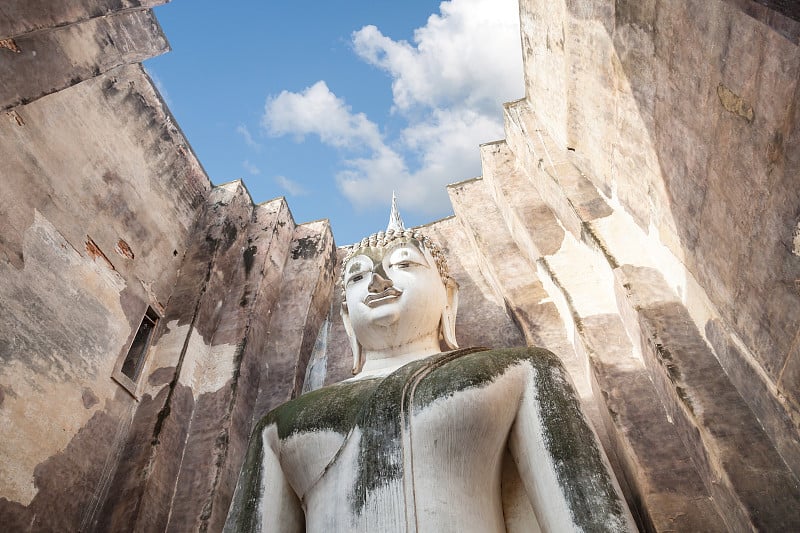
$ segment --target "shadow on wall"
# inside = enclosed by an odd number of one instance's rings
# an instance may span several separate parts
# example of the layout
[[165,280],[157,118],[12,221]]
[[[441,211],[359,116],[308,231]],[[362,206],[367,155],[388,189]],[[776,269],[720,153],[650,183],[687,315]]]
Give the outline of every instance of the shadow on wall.
[[[726,324],[740,337],[748,349],[734,348],[719,319],[709,317],[705,333],[736,385],[748,387],[748,403],[762,405],[760,417],[776,417],[764,425],[795,432],[767,383],[757,384],[744,351],[751,350],[759,372],[788,400],[788,411],[800,409],[800,352],[798,345],[800,298],[795,281],[800,278],[800,258],[792,254],[793,231],[800,216],[800,130],[797,103],[800,99],[800,48],[795,44],[800,33],[800,11],[786,2],[763,2],[790,19],[752,2],[745,6],[731,0],[655,2],[597,0],[565,3],[565,40],[561,45],[569,73],[566,91],[567,128],[564,141],[577,153],[598,189],[622,204],[644,231],[657,236],[685,265],[700,285],[694,288],[690,280],[670,280],[686,303],[710,298]],[[772,407],[762,407],[765,396]]]
[[[800,321],[789,312],[800,304],[793,280],[800,274],[800,262],[791,255],[792,230],[797,221],[800,192],[794,182],[800,159],[789,147],[798,145],[794,102],[800,65],[798,47],[726,2],[718,1],[701,5],[686,1],[658,4],[623,1],[605,10],[582,3],[572,8],[571,32],[588,36],[587,40],[602,42],[597,51],[580,50],[571,57],[576,73],[569,94],[570,121],[566,141],[580,153],[591,153],[597,145],[612,158],[585,158],[603,191],[614,194],[645,230],[654,224],[664,241],[691,270],[727,320],[757,354],[767,373],[777,381]],[[589,79],[606,81],[589,105],[578,102],[580,83]],[[610,61],[587,60],[577,56],[609,54]],[[691,14],[695,24],[685,24],[686,13]],[[763,305],[765,293],[773,296],[769,305]],[[598,64],[610,66],[603,73],[595,70]],[[683,48],[673,43],[697,43]]]

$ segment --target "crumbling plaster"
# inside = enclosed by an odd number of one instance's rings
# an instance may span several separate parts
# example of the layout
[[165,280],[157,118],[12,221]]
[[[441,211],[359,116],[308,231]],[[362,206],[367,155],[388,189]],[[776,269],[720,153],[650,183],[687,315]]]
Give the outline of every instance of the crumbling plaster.
[[[3,86],[3,95],[29,102],[5,113],[0,122],[0,160],[4,161],[0,183],[0,258],[2,308],[6,310],[0,322],[1,391],[0,416],[6,428],[14,428],[0,446],[0,512],[12,529],[19,519],[34,528],[56,528],[58,522],[80,528],[102,499],[138,402],[110,378],[116,365],[125,352],[148,305],[163,314],[180,268],[188,236],[210,184],[141,65],[124,65],[164,50],[165,43],[150,12],[133,11],[110,20],[88,17],[84,25],[69,19],[77,13],[65,10],[62,30],[32,32],[16,39],[20,52],[2,49],[4,68],[14,69],[34,56],[29,53],[56,38],[62,51],[52,57],[40,53],[35,68],[48,72],[40,63],[50,57],[53,72],[95,49],[109,73],[74,79],[69,88],[18,72],[2,78],[18,87]],[[124,41],[118,54],[83,46],[112,21],[141,51],[126,57]],[[38,23],[32,19],[14,31],[31,30]],[[70,491],[73,500],[64,500],[62,491]],[[8,515],[22,506],[29,509]],[[149,26],[137,25],[147,19]]]
[[[527,98],[541,123],[560,149],[570,149],[588,178],[612,203],[621,206],[657,246],[662,244],[679,263],[658,260],[697,318],[720,315],[746,347],[742,362],[726,361],[727,367],[744,364],[789,400],[783,407],[797,410],[797,383],[789,383],[783,367],[795,365],[792,346],[800,324],[800,296],[794,283],[800,273],[800,261],[789,253],[800,197],[797,181],[798,128],[797,111],[800,53],[794,33],[800,24],[777,13],[745,9],[740,1],[589,1],[558,2],[547,11],[541,2],[521,1]],[[654,259],[668,255],[657,250]]]

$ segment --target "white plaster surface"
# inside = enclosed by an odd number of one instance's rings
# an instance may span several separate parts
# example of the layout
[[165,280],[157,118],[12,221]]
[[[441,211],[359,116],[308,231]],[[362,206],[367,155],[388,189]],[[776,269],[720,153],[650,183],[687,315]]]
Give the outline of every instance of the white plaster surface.
[[[110,314],[123,319],[88,325],[94,329],[102,326],[103,336],[107,341],[105,345],[85,344],[78,355],[91,371],[76,365],[76,354],[63,352],[66,347],[53,345],[49,356],[60,371],[44,375],[20,359],[27,354],[19,353],[29,341],[15,335],[6,340],[12,359],[0,367],[0,384],[5,388],[5,396],[0,414],[0,427],[4,428],[0,446],[0,497],[25,505],[29,504],[39,490],[34,485],[33,473],[36,466],[65,448],[75,435],[104,404],[103,399],[114,395],[118,387],[110,378],[113,370],[114,357],[100,357],[107,346],[123,346],[130,332],[125,326],[124,313],[119,304],[119,291],[125,286],[122,278],[103,264],[81,254],[37,211],[32,225],[25,231],[24,246],[25,262],[23,270],[19,271],[6,264],[0,264],[0,275],[4,280],[0,291],[26,285],[26,279],[37,279],[34,297],[49,310],[71,309],[78,298],[96,299],[108,307]],[[6,316],[28,317],[28,307],[31,303],[0,292]],[[90,389],[100,401],[87,409],[82,402],[83,389]],[[51,327],[84,327],[73,322],[80,317],[62,317],[65,322]],[[57,292],[53,287],[63,288]]]
[[560,248],[555,254],[547,257],[547,263],[554,272],[559,283],[566,289],[577,312],[581,316],[588,316],[601,314],[617,314],[617,307],[613,291],[613,274],[608,264],[601,255],[590,250],[569,232],[565,230],[565,236]]
[[267,533],[275,532],[280,533],[302,532],[303,519],[299,502],[283,473],[274,447],[277,440],[277,432],[274,427],[264,431],[262,435],[264,452],[263,456],[262,471],[264,475],[261,486],[259,512],[260,522],[257,530]]
[[411,448],[407,451],[413,463],[413,494],[417,511],[417,528],[421,531],[450,531],[505,532],[501,494],[502,459],[506,451],[506,439],[514,422],[519,402],[520,372],[511,369],[488,386],[460,391],[449,397],[439,399],[414,414],[411,429]]
[[337,456],[334,464],[324,472],[317,471],[318,479],[314,485],[310,487],[304,495],[303,504],[306,514],[306,533],[323,533],[327,531],[352,531],[356,528],[350,521],[350,515],[347,511],[351,505],[349,501],[349,493],[354,484],[358,467],[359,444],[361,439],[361,432],[357,426],[352,431],[348,440]]
[[[191,327],[189,324],[179,325],[177,319],[162,325],[162,333],[157,342],[151,349],[146,363],[147,367],[143,369],[142,374],[146,377],[150,368],[164,368],[175,367],[178,362],[178,357],[182,350],[185,341]],[[139,392],[141,395],[148,394],[154,396],[162,389],[163,383],[152,385],[145,379],[141,384]]]
[[204,394],[218,391],[232,378],[235,368],[235,358],[238,347],[232,344],[225,344],[210,346],[195,328],[188,332],[189,326],[183,326],[176,329],[171,345],[182,340],[181,335],[190,334],[179,378],[181,384],[190,387],[195,399]]
[[333,460],[336,453],[344,442],[346,436],[331,430],[317,430],[319,431],[299,433],[291,436],[278,445],[280,450],[280,457],[285,469],[292,474],[290,481],[291,486],[302,499],[320,479],[329,463]]

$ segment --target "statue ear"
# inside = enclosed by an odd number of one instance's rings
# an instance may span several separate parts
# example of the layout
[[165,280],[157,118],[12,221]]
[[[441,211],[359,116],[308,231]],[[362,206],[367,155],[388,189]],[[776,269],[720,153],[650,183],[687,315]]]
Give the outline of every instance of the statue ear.
[[363,350],[355,335],[349,316],[349,311],[346,302],[342,302],[341,306],[340,313],[345,330],[350,342],[351,348],[353,355],[353,363],[352,374],[355,375],[359,373],[363,367],[364,363]]
[[447,347],[451,349],[458,349],[455,332],[457,308],[458,304],[458,285],[453,279],[448,279],[446,286],[446,305],[443,311],[440,324],[440,333]]

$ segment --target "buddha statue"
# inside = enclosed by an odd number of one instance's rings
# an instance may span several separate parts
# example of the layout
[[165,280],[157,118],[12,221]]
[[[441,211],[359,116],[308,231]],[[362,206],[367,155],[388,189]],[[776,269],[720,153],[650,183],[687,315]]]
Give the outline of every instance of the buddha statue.
[[420,231],[404,229],[394,202],[389,227],[352,247],[342,264],[343,298],[341,314],[352,347],[355,377],[305,394],[274,409],[255,428],[224,531],[293,532],[395,532],[630,531],[636,528],[595,436],[585,418],[565,370],[554,353],[538,348],[501,349],[457,348],[455,333],[458,287],[438,246]]

